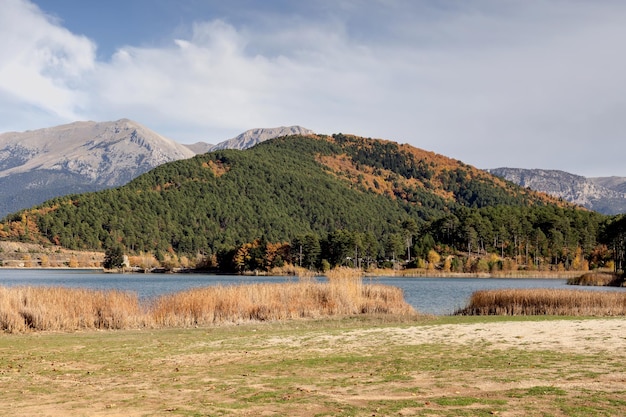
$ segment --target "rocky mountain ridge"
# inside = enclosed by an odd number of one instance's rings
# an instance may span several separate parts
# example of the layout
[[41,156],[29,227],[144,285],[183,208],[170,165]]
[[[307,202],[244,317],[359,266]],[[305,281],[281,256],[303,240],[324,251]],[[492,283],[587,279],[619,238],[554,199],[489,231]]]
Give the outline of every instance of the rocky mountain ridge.
[[298,126],[282,126],[274,128],[257,128],[248,130],[231,139],[226,140],[215,145],[204,142],[197,142],[193,144],[184,145],[193,151],[197,154],[201,154],[218,150],[227,149],[233,149],[244,150],[264,141],[278,137],[293,135],[307,135],[316,134],[311,130]]
[[8,132],[0,135],[0,216],[38,204],[50,198],[62,195],[92,191],[122,185],[139,175],[167,162],[191,157],[196,154],[186,147],[160,135],[136,122],[126,119],[111,122],[84,121],[53,127],[22,132]]
[[241,150],[249,148],[261,142],[278,137],[294,135],[310,135],[315,133],[313,131],[299,126],[288,126],[290,127],[267,128],[253,129],[246,131],[234,138],[225,141],[213,146],[208,149],[208,152],[225,149],[237,149]]
[[196,154],[186,147],[162,136],[139,124],[127,119],[123,119],[113,122],[75,122],[70,124],[19,133],[12,132],[0,135],[0,178],[37,170],[46,170],[59,171],[78,175],[90,182],[111,186],[126,182],[136,176],[156,166],[175,160],[192,157]]
[[562,171],[556,170],[529,169],[500,167],[486,171],[512,182],[518,185],[549,194],[604,214],[613,214],[626,213],[626,179],[619,177],[604,177],[588,178]]
[[587,179],[598,185],[621,193],[626,193],[626,177],[610,176],[612,177],[591,177]]

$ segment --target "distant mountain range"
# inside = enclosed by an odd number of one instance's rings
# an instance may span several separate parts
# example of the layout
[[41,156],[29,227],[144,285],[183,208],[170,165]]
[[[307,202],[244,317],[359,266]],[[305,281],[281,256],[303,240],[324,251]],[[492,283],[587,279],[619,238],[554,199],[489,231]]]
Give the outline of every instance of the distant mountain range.
[[602,177],[588,178],[562,171],[556,170],[504,168],[489,169],[488,172],[521,186],[552,195],[604,214],[615,214],[626,213],[626,177]]
[[53,127],[23,132],[12,132],[0,134],[0,217],[24,208],[30,207],[57,196],[94,191],[123,185],[139,175],[167,162],[184,159],[216,149],[232,148],[242,149],[274,137],[292,134],[311,134],[310,130],[298,126],[250,130],[234,138],[215,145],[201,142],[191,145],[184,145],[164,137],[134,121],[122,119],[114,122],[79,122]]

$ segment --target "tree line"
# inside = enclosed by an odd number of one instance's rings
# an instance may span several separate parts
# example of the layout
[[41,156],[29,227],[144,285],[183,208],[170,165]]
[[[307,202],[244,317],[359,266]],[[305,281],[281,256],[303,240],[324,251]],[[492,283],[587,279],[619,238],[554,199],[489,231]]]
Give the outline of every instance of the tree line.
[[505,270],[584,270],[614,266],[615,247],[611,237],[603,234],[611,222],[598,213],[548,206],[513,209],[502,207],[460,210],[430,222],[420,224],[412,219],[405,221],[397,231],[378,236],[370,232],[361,232],[344,229],[335,230],[323,236],[308,234],[296,237],[289,242],[270,243],[264,238],[256,239],[224,253],[215,259],[214,264],[227,270],[246,271],[263,270],[268,271],[285,263],[322,271],[336,266],[391,268],[409,267],[461,272],[489,272]]

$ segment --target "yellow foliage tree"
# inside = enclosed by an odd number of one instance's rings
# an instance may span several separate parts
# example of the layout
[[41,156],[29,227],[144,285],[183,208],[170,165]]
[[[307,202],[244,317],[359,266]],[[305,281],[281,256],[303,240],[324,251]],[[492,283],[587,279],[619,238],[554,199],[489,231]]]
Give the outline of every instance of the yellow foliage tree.
[[22,256],[22,260],[24,261],[24,266],[27,267],[31,267],[33,266],[32,257],[28,254],[26,254]]
[[236,266],[240,271],[244,269],[245,265],[250,259],[250,251],[252,248],[252,243],[246,243],[240,247],[237,251],[233,259],[233,261]]
[[615,262],[612,260],[608,261],[605,266],[607,267],[605,268],[612,270],[612,271],[615,270]]
[[428,253],[427,257],[428,259],[428,268],[429,270],[433,270],[439,265],[441,258],[441,256],[433,249],[431,249]]
[[422,258],[418,258],[416,262],[416,265],[418,269],[425,269],[426,267],[426,263],[424,259]]
[[278,258],[284,259],[289,251],[289,245],[287,242],[279,243],[272,243],[268,242],[266,246],[265,265],[266,270],[270,270],[272,266],[274,266]]
[[488,260],[489,270],[491,272],[497,271],[501,269],[500,258],[497,254],[493,253],[492,252],[489,256]]
[[582,249],[581,247],[577,247],[576,249],[574,258],[571,265],[571,269],[577,271],[585,270],[584,268],[584,264],[586,264],[587,271],[588,269],[588,264],[586,260],[584,258],[582,253]]
[[443,271],[446,272],[450,272],[452,264],[451,257],[449,256],[445,258],[443,266]]

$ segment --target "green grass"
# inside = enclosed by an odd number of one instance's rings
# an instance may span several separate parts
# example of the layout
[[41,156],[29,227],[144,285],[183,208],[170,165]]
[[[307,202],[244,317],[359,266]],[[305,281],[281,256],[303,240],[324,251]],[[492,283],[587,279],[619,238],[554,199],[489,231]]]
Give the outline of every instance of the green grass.
[[510,393],[510,396],[518,398],[527,397],[534,397],[548,395],[566,395],[566,391],[562,389],[556,387],[550,386],[535,386],[530,388]]
[[[343,319],[254,324],[208,328],[68,333],[44,333],[0,336],[0,415],[57,415],[200,416],[215,415],[370,416],[377,415],[458,416],[485,416],[523,411],[528,416],[620,415],[626,404],[626,393],[609,384],[583,388],[610,375],[620,376],[626,368],[626,359],[622,354],[575,353],[552,350],[535,351],[520,347],[498,349],[485,342],[459,344],[452,342],[406,342],[385,336],[387,331],[400,330],[415,326],[436,327],[438,323],[468,324],[468,317],[390,323],[383,319]],[[502,320],[482,317],[485,326]]]

